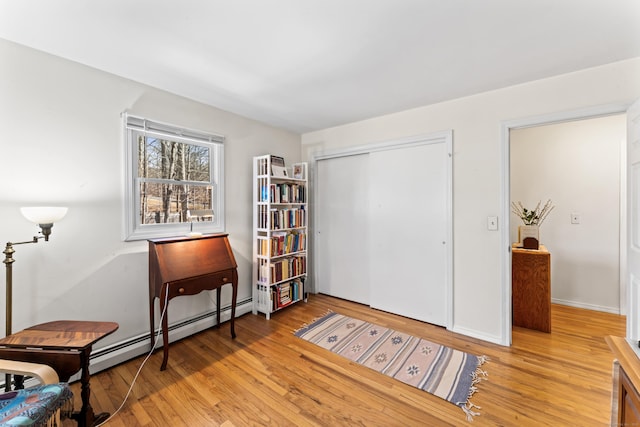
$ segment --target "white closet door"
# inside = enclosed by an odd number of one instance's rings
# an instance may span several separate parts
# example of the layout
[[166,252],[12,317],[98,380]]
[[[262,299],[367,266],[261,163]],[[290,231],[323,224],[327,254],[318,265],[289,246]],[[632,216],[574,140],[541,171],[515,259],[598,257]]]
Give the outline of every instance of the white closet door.
[[369,305],[369,272],[368,205],[368,154],[360,154],[317,161],[315,213],[315,265],[316,289],[322,293]]
[[372,307],[443,326],[447,325],[447,292],[448,260],[447,256],[448,232],[448,153],[447,144],[443,142],[375,152],[371,153],[369,158],[370,172],[370,235],[371,253],[370,264],[371,290],[370,303]]

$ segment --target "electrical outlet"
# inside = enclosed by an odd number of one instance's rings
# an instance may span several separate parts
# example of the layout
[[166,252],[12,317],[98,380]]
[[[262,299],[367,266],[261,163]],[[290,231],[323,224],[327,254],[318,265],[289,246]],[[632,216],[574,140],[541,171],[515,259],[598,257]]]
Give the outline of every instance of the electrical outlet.
[[498,217],[496,216],[489,216],[487,219],[487,229],[491,231],[497,231],[498,229]]
[[576,213],[571,213],[571,224],[580,224],[580,214]]

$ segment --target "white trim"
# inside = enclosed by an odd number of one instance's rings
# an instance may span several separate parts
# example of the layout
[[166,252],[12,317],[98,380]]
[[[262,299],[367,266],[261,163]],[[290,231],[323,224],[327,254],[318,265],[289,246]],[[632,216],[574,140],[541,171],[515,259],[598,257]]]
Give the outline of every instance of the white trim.
[[626,327],[626,337],[633,340],[637,340],[640,336],[638,329],[638,323],[634,320],[638,319],[638,308],[640,307],[639,300],[639,292],[640,285],[634,273],[629,273],[628,292],[629,297],[628,300],[629,304],[628,305]]
[[186,128],[163,122],[156,121],[130,114],[126,111],[123,115],[126,128],[141,131],[150,134],[161,136],[169,136],[173,139],[184,141],[190,143],[225,143],[225,136],[208,132]]
[[401,138],[345,148],[332,150],[326,150],[312,154],[312,160],[315,164],[316,161],[352,155],[365,154],[379,151],[383,151],[395,148],[405,148],[417,145],[422,145],[432,143],[440,143],[447,140],[452,141],[453,130],[446,130],[444,131],[436,132],[423,135],[418,135]]
[[[502,229],[500,250],[501,256],[501,271],[502,318],[501,345],[511,346],[512,327],[511,310],[511,244],[509,236],[510,224],[510,155],[509,151],[510,137],[510,130],[593,118],[625,113],[630,104],[611,104],[549,114],[503,121],[500,126],[502,162],[501,169],[501,208],[503,225]],[[624,224],[620,225],[620,234],[626,233]]]
[[501,337],[496,335],[492,335],[473,329],[463,327],[455,326],[451,331],[465,336],[478,339],[484,341],[500,345],[501,343]]
[[[446,295],[447,304],[446,311],[446,329],[452,330],[454,321],[453,310],[453,185],[452,181],[453,173],[453,130],[447,130],[428,134],[411,136],[402,138],[345,148],[311,153],[311,165],[313,172],[313,183],[317,183],[317,161],[336,158],[402,148],[421,145],[442,143],[446,144],[448,154],[447,171],[447,238],[448,242],[447,255],[447,272]],[[317,200],[317,186],[312,184],[313,200]],[[317,280],[314,269],[312,274],[314,287]],[[317,211],[314,204],[312,218],[316,218]],[[313,240],[314,249],[313,254],[319,253]]]
[[571,307],[580,308],[596,311],[619,315],[621,314],[619,308],[615,307],[610,307],[592,304],[588,304],[584,303],[567,300],[552,298],[551,302],[554,304],[557,304]]

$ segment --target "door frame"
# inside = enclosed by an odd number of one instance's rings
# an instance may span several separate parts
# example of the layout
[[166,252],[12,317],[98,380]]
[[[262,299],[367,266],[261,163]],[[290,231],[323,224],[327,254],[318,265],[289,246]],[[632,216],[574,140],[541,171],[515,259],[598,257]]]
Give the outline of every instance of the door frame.
[[[311,154],[311,165],[313,180],[311,184],[313,195],[313,200],[316,200],[317,192],[317,161],[346,156],[365,154],[397,148],[405,148],[427,144],[440,143],[446,143],[448,151],[447,174],[447,241],[449,242],[446,253],[447,272],[446,295],[446,328],[450,331],[453,327],[453,285],[454,281],[453,276],[453,184],[453,130],[442,131],[388,140],[332,150],[325,150],[317,152]],[[315,271],[316,264],[314,259],[312,275],[314,292],[317,292],[315,284],[317,279]],[[315,235],[315,227],[312,220],[310,236]],[[312,203],[312,218],[315,218],[316,212],[315,205]],[[315,253],[315,239],[311,243]]]
[[[594,118],[625,113],[631,104],[610,104],[587,108],[553,113],[542,115],[502,121],[501,126],[501,176],[501,201],[500,199],[502,221],[501,240],[500,250],[501,254],[502,311],[501,315],[503,323],[501,341],[502,345],[510,346],[512,337],[512,325],[511,276],[510,203],[510,135],[511,130]],[[627,289],[625,275],[621,274],[620,303],[621,311],[628,312],[628,306]],[[626,221],[621,221],[620,234],[622,240],[626,237]],[[621,256],[620,272],[626,271],[626,265],[622,265],[626,258]],[[621,216],[626,214],[621,211]]]

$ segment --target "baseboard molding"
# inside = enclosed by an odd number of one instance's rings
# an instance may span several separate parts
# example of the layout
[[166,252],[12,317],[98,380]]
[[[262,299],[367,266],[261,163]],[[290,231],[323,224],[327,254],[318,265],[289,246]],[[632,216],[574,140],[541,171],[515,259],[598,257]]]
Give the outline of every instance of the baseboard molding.
[[[91,353],[90,360],[90,370],[92,374],[96,373],[137,357],[149,353],[151,349],[151,344],[149,334],[145,333],[99,349]],[[216,314],[214,310],[200,315],[169,325],[169,342],[171,343],[210,328],[216,325]],[[252,312],[252,299],[250,298],[236,303],[236,317]],[[221,307],[221,324],[230,320],[231,316],[231,306]],[[156,348],[162,347],[162,338],[161,333],[158,336],[158,342]],[[79,372],[69,380],[74,381],[79,380],[80,377]],[[155,332],[158,334],[159,327]]]
[[552,298],[552,303],[562,305],[586,309],[603,312],[620,315],[621,313],[619,307],[610,307],[592,304],[583,303],[579,302],[560,299]]
[[[150,344],[149,334],[145,333],[111,345],[93,351],[90,357],[90,373],[94,374],[150,352]],[[216,314],[214,310],[200,315],[169,325],[169,343],[173,342],[210,328],[216,325]],[[252,311],[253,306],[251,298],[236,303],[236,318]],[[221,324],[231,319],[231,306],[221,307]],[[30,387],[39,384],[38,380],[28,377],[24,383],[25,387]],[[80,371],[69,379],[70,383],[80,380]],[[160,332],[156,347],[162,347],[162,337]],[[4,376],[1,377],[0,386],[4,389]]]
[[500,345],[504,345],[501,340],[500,336],[495,336],[482,333],[476,330],[460,327],[455,326],[451,331],[457,333],[470,337],[478,339],[492,343]]

